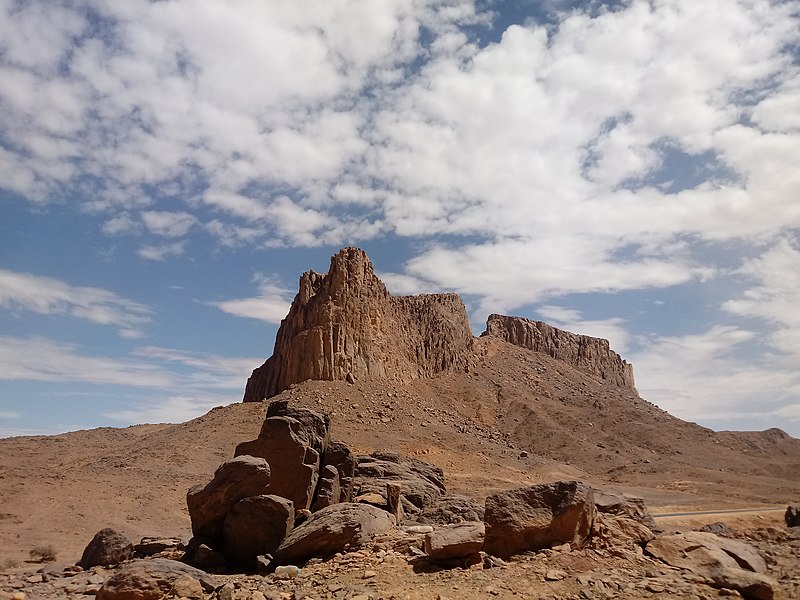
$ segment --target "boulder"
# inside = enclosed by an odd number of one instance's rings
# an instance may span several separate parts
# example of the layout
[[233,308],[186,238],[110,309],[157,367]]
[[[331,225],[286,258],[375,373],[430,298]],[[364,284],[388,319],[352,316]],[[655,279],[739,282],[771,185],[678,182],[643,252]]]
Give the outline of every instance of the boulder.
[[322,470],[320,474],[316,498],[314,502],[314,512],[331,505],[339,502],[341,490],[340,489],[339,472],[333,465],[326,465]]
[[177,561],[157,558],[156,559],[138,560],[121,567],[117,572],[104,582],[96,596],[97,600],[160,600],[170,597],[177,597],[188,591],[197,589],[193,582],[197,581],[204,592],[210,593],[215,590],[215,583],[207,573]]
[[173,537],[165,537],[148,536],[141,538],[140,542],[133,547],[137,556],[149,556],[170,550],[180,551],[185,548],[183,541],[179,538]]
[[353,490],[355,470],[357,461],[351,450],[345,443],[338,441],[330,441],[323,456],[322,463],[323,468],[327,466],[332,466],[336,468],[339,474],[340,490],[340,498],[335,502],[351,502],[353,498]]
[[329,444],[330,422],[329,415],[304,408],[290,406],[287,400],[277,400],[271,402],[268,407],[266,417],[286,416],[297,420],[301,425],[296,434],[309,446],[321,455],[325,453]]
[[785,520],[787,527],[800,527],[800,505],[789,505],[785,513]]
[[85,548],[78,564],[85,569],[97,566],[111,566],[132,558],[134,554],[134,545],[126,536],[110,528],[104,528],[97,533]]
[[310,519],[292,530],[275,553],[276,564],[296,564],[301,563],[313,557],[326,557],[349,548],[355,548],[367,542],[376,536],[393,528],[395,524],[394,518],[385,511],[367,504],[339,503],[327,507],[313,514]]
[[446,495],[438,498],[433,503],[422,510],[416,517],[417,522],[425,524],[451,524],[474,521],[484,521],[484,507],[482,503],[470,497],[459,495]]
[[735,569],[739,568],[762,574],[766,573],[767,567],[764,560],[753,547],[741,541],[719,537],[711,533],[694,531],[660,536],[647,543],[646,552],[672,566],[686,569],[707,577],[713,569],[726,568]]
[[733,590],[737,591],[742,597],[748,600],[772,600],[780,595],[780,590],[778,581],[771,577],[760,573],[756,573],[737,568],[730,568],[721,567],[712,569],[710,576],[714,587]]
[[582,544],[589,538],[596,510],[591,487],[580,481],[562,481],[500,492],[487,497],[485,504],[486,535],[484,549],[488,553],[504,559],[520,552],[548,548],[555,544],[574,543]]
[[642,524],[652,531],[658,530],[656,523],[641,497],[627,495],[613,490],[604,490],[594,489],[595,504],[598,512],[608,514],[630,518]]
[[242,498],[266,494],[270,484],[271,474],[270,465],[262,458],[251,456],[239,456],[225,462],[216,470],[212,480],[204,486],[200,485],[191,488],[187,495],[187,504],[191,520],[193,535],[206,537],[216,540],[221,537],[223,523],[229,509]]
[[470,557],[478,554],[483,546],[485,535],[485,525],[480,522],[466,522],[460,524],[448,525],[435,529],[430,533],[426,534],[424,542],[424,550],[431,560],[438,561]]
[[[301,421],[293,415],[267,416],[257,439],[239,444],[234,452],[236,456],[247,455],[259,457],[268,461],[272,471],[271,483],[267,490],[259,493],[281,496],[292,501],[296,510],[311,508],[318,481],[321,455],[314,446],[320,442],[319,433],[316,428],[317,418],[308,415]],[[316,415],[313,411],[302,409],[293,410]],[[306,422],[313,422],[310,427]]]
[[655,538],[655,534],[647,527],[640,522],[631,518],[605,513],[598,513],[595,517],[593,527],[593,536],[601,547],[637,546],[643,547],[650,541]]
[[386,502],[386,483],[397,483],[401,485],[403,498],[412,505],[413,512],[417,512],[434,503],[446,490],[443,471],[438,467],[413,458],[403,456],[395,452],[377,451],[368,456],[359,456],[355,474],[355,493],[360,496],[367,494],[380,494]]
[[232,507],[225,518],[223,529],[223,553],[230,563],[253,569],[257,566],[256,556],[273,553],[292,529],[295,515],[294,507],[290,500],[272,495],[261,495],[242,499]]

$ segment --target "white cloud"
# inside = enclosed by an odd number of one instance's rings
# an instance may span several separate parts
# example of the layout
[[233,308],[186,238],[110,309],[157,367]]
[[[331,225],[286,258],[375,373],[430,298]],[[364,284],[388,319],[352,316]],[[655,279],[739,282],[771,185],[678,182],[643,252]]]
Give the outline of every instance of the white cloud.
[[40,337],[24,338],[8,336],[0,336],[0,380],[19,380],[53,382],[82,382],[94,384],[109,384],[148,388],[168,388],[176,384],[176,378],[156,365],[124,358],[104,356],[90,356],[82,353],[79,347]]
[[0,411],[0,419],[5,420],[17,419],[21,416],[20,415],[17,411],[13,411],[3,410],[5,411]]
[[576,333],[608,340],[612,349],[622,355],[627,349],[630,337],[630,333],[625,325],[625,320],[621,318],[611,318],[603,320],[586,320],[578,310],[552,305],[546,305],[537,308],[537,313],[547,322],[559,328]]
[[142,219],[145,226],[150,232],[163,237],[181,237],[187,234],[198,221],[191,214],[184,212],[154,211],[147,211],[142,213]]
[[133,334],[139,334],[141,326],[150,322],[151,309],[145,305],[123,298],[110,291],[98,288],[72,286],[60,280],[23,273],[0,269],[0,307],[15,311],[29,311],[46,315],[66,315],[104,325],[114,325],[120,327],[121,335],[128,337]]
[[135,220],[128,213],[123,212],[105,221],[101,228],[103,233],[113,236],[122,234],[135,233],[141,229],[141,224]]
[[794,365],[774,364],[769,356],[759,357],[747,352],[748,344],[759,338],[757,332],[733,326],[716,325],[704,332],[681,336],[647,338],[640,341],[640,350],[631,355],[639,391],[643,397],[656,403],[669,412],[683,419],[717,423],[723,421],[734,424],[739,429],[757,429],[766,417],[781,415],[791,418],[800,397],[800,378]]
[[256,297],[223,301],[215,304],[222,311],[238,317],[258,319],[269,323],[278,324],[288,313],[294,293],[290,290],[278,284],[268,277],[257,275],[254,279],[258,285],[259,293]]
[[147,245],[143,246],[137,250],[137,255],[146,260],[159,261],[163,261],[168,258],[181,256],[185,253],[186,240],[182,240],[177,242],[167,244],[151,245]]
[[768,338],[773,347],[784,356],[784,360],[795,361],[800,357],[800,310],[800,249],[797,242],[784,238],[758,257],[748,261],[738,272],[757,282],[757,286],[746,289],[740,298],[729,300],[723,304],[723,309],[735,315],[760,319],[768,323],[775,328]]
[[151,346],[134,349],[133,355],[137,357],[155,361],[166,368],[167,364],[184,368],[180,373],[183,389],[190,388],[199,390],[211,388],[243,390],[243,384],[248,374],[263,362],[263,358],[232,358],[206,353],[192,352],[175,349]]
[[203,414],[216,406],[229,404],[240,400],[242,398],[232,395],[201,395],[197,396],[170,396],[156,404],[150,403],[143,403],[135,404],[131,407],[113,411],[104,412],[103,416],[107,418],[125,423],[175,423],[184,422]]

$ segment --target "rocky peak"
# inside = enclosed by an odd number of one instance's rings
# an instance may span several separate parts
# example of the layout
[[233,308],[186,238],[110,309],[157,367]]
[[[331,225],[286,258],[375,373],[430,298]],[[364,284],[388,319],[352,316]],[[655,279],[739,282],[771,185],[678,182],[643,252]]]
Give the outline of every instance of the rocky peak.
[[355,378],[380,378],[388,380],[403,381],[466,368],[474,341],[463,302],[456,294],[437,294],[394,298],[374,273],[373,265],[363,250],[347,246],[333,256],[327,273],[306,272],[300,277],[299,290],[278,332],[272,357],[254,372],[248,381],[244,401],[260,401],[275,395],[295,383],[307,380],[343,380]]
[[583,371],[599,376],[603,379],[620,387],[634,390],[633,367],[611,349],[608,340],[570,333],[551,326],[545,323],[522,318],[492,314],[487,321],[487,329],[481,336],[492,335],[518,346],[537,352],[545,353],[556,359],[566,362]]

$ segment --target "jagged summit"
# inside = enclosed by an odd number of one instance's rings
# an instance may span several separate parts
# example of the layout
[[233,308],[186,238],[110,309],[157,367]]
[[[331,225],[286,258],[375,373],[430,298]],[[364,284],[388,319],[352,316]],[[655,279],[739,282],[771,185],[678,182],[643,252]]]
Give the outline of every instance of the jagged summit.
[[[277,334],[273,355],[260,367],[254,370],[247,383],[244,402],[260,401],[278,394],[293,384],[308,380],[346,380],[379,378],[388,381],[404,381],[464,370],[478,357],[464,304],[457,294],[430,294],[414,296],[392,296],[374,273],[373,265],[363,250],[348,246],[333,256],[327,273],[306,272],[300,277],[299,290]],[[620,387],[635,391],[632,366],[611,350],[607,340],[569,333],[543,323],[516,317],[490,315],[484,336],[492,336],[535,352],[542,352]]]
[[299,289],[286,318],[282,320],[276,339],[273,355],[260,367],[254,370],[247,384],[244,401],[260,401],[281,392],[292,384],[307,380],[344,380],[350,378],[381,378],[387,380],[403,381],[466,368],[473,344],[473,339],[464,304],[456,294],[436,294],[402,297],[392,297],[374,273],[373,265],[363,250],[348,246],[332,257],[328,273],[305,272],[300,278]]

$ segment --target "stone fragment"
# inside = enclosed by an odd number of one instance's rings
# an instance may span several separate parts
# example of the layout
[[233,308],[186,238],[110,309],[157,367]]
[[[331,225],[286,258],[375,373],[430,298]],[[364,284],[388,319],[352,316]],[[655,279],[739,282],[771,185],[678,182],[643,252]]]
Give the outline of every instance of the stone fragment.
[[401,523],[404,519],[404,515],[401,492],[402,492],[402,486],[398,483],[390,482],[386,484],[386,497],[387,509],[390,514],[395,517],[396,523]]
[[785,520],[787,527],[800,527],[800,505],[788,505],[785,515]]
[[393,528],[395,524],[394,518],[385,511],[367,504],[339,503],[325,508],[315,513],[308,521],[297,527],[289,534],[275,553],[275,561],[281,563],[299,563],[314,557],[326,557],[346,549],[360,546],[376,536]]
[[711,533],[694,531],[660,536],[647,543],[646,552],[672,566],[690,570],[698,574],[707,576],[712,569],[725,568],[739,568],[763,574],[767,569],[765,561],[752,546],[740,541],[719,537]]
[[614,490],[603,490],[595,489],[594,494],[595,502],[598,512],[608,514],[630,518],[642,524],[652,531],[658,530],[655,520],[645,504],[644,499],[640,497],[623,494]]
[[326,465],[322,470],[320,474],[316,499],[314,502],[314,511],[317,511],[330,505],[338,502],[341,494],[339,476],[338,470],[333,465]]
[[485,534],[485,525],[480,522],[467,522],[459,524],[448,525],[437,528],[431,533],[426,534],[424,542],[425,553],[434,561],[446,560],[469,557],[479,554],[483,546]]
[[368,456],[359,456],[355,474],[355,488],[359,496],[369,493],[386,494],[386,483],[397,483],[402,486],[404,498],[410,502],[412,508],[416,512],[434,503],[446,490],[443,471],[438,467],[410,457],[406,457],[395,452],[377,451]]
[[351,502],[353,497],[353,489],[355,470],[357,462],[349,446],[342,442],[333,440],[329,442],[324,454],[322,462],[323,468],[330,465],[336,468],[339,474],[340,490],[340,496],[337,502]]
[[85,569],[97,566],[106,566],[115,565],[132,558],[134,553],[134,547],[131,541],[125,536],[110,528],[104,528],[97,533],[86,547],[78,564]]
[[583,544],[589,537],[595,513],[595,507],[592,488],[584,483],[576,481],[562,481],[500,492],[487,497],[485,506],[486,537],[483,549],[488,553],[505,559],[519,552],[548,548],[554,544],[572,543]]
[[140,542],[134,546],[135,553],[139,556],[149,556],[169,550],[184,550],[184,544],[180,538],[172,537],[161,537],[150,536],[142,538]]
[[655,534],[647,527],[640,522],[631,518],[605,513],[598,513],[595,517],[593,528],[593,535],[604,543],[604,547],[615,547],[635,545],[643,546],[655,538]]
[[292,529],[295,512],[291,500],[272,495],[262,495],[243,499],[234,505],[227,514],[223,527],[223,553],[230,563],[253,569],[257,568],[257,559],[258,555],[273,554],[278,547]]
[[154,558],[156,559],[138,560],[123,566],[102,585],[96,596],[97,600],[161,600],[169,595],[178,581],[182,588],[186,589],[189,585],[187,578],[196,580],[207,594],[215,590],[215,583],[207,573],[179,562],[167,559]]
[[780,596],[780,587],[778,581],[764,574],[751,572],[738,568],[719,567],[712,570],[710,576],[714,586],[720,588],[734,590],[744,598],[750,600],[772,600]]
[[244,498],[268,493],[271,476],[270,465],[262,458],[251,456],[239,456],[225,462],[215,471],[213,479],[205,486],[199,485],[190,489],[187,495],[187,504],[191,520],[193,534],[217,540],[221,537],[223,523],[229,509],[236,503]]

